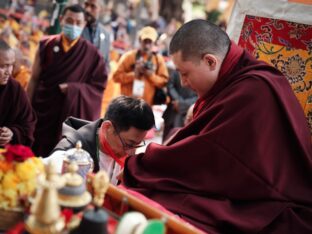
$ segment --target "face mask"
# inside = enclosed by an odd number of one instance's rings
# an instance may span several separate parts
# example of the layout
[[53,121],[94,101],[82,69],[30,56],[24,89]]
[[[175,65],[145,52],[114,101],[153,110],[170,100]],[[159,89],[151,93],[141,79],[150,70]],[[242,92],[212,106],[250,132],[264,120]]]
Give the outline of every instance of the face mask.
[[81,34],[83,30],[83,28],[81,28],[81,27],[68,24],[65,24],[62,29],[64,34],[68,39],[73,40],[77,39]]

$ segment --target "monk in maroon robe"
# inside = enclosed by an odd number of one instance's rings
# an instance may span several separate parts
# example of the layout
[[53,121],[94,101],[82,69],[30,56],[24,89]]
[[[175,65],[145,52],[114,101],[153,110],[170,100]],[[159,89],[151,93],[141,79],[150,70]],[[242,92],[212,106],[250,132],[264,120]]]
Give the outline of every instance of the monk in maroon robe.
[[83,9],[78,5],[73,5],[65,8],[61,22],[63,30],[62,34],[45,38],[41,41],[34,67],[33,76],[29,85],[28,90],[29,95],[32,100],[32,104],[38,116],[38,121],[35,132],[35,138],[34,151],[36,154],[44,157],[48,155],[60,139],[62,123],[69,116],[75,117],[92,121],[98,119],[100,115],[101,102],[104,89],[106,85],[107,75],[103,58],[92,44],[80,37],[80,35],[85,24]]
[[180,73],[182,85],[193,88],[199,96],[199,100],[195,103],[193,120],[176,134],[166,145],[150,144],[144,154],[129,157],[125,164],[123,182],[126,186],[147,196],[201,229],[213,233],[312,233],[312,150],[307,122],[300,106],[286,78],[275,68],[257,60],[230,41],[227,35],[215,25],[203,20],[194,20],[182,26],[175,34],[170,45],[170,51],[177,69]]
[[15,60],[15,56],[14,52],[4,41],[0,40],[0,148],[7,144],[21,144],[31,146],[34,140],[33,136],[36,120],[35,114],[32,109],[31,105],[24,90],[20,85],[12,76],[13,67]]

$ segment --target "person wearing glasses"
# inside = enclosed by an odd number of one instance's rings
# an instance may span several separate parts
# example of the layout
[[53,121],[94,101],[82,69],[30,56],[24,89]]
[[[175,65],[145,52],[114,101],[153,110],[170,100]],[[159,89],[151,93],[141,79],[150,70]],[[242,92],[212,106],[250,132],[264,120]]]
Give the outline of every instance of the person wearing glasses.
[[120,96],[112,100],[103,119],[102,118],[92,122],[72,117],[69,117],[63,124],[63,138],[56,146],[49,157],[44,159],[45,162],[54,161],[59,172],[61,172],[64,155],[64,151],[74,147],[77,141],[82,141],[82,148],[90,154],[94,162],[94,172],[100,170],[105,170],[109,175],[111,183],[116,185],[118,181],[116,177],[120,172],[123,167],[125,158],[134,153],[135,149],[145,145],[144,139],[148,131],[154,126],[155,122],[153,112],[151,108],[144,100],[126,96]]

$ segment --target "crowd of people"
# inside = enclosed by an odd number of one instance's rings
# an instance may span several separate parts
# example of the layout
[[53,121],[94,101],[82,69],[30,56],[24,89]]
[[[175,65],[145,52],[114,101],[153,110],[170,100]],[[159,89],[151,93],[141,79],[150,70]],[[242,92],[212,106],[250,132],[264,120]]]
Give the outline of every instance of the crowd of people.
[[[311,233],[312,201],[312,154],[311,137],[303,111],[286,78],[276,69],[258,60],[231,41],[224,30],[206,20],[193,20],[184,24],[172,33],[169,43],[159,44],[160,30],[147,24],[138,30],[136,40],[131,44],[125,27],[120,26],[120,31],[101,23],[101,13],[104,5],[102,0],[85,0],[82,5],[74,4],[66,6],[59,17],[61,32],[54,35],[45,35],[43,25],[29,28],[23,22],[6,15],[1,16],[0,37],[0,147],[10,144],[22,144],[31,146],[37,156],[43,156],[46,162],[51,161],[61,163],[64,150],[72,148],[79,139],[85,150],[89,152],[94,161],[94,171],[106,170],[113,184],[121,184],[127,188],[136,191],[157,202],[173,213],[208,233]],[[135,155],[135,149],[145,144],[144,139],[155,123],[152,107],[155,95],[159,90],[166,91],[165,133],[163,144],[150,143],[145,152]],[[118,86],[119,92],[113,92]]]
[[[169,79],[168,68],[168,39],[167,34],[172,36],[173,30],[178,24],[174,21],[168,23],[168,33],[159,38],[166,38],[166,40],[157,40],[160,34],[166,31],[163,24],[157,28],[147,27],[137,33],[137,38],[131,43],[130,39],[131,33],[134,29],[126,15],[132,14],[130,5],[127,14],[117,8],[116,12],[109,12],[110,20],[102,14],[105,7],[104,2],[100,0],[85,0],[81,5],[77,4],[69,10],[63,11],[59,18],[61,33],[53,38],[46,35],[50,31],[45,21],[46,11],[40,12],[36,19],[29,22],[33,13],[16,6],[16,13],[12,12],[12,6],[6,13],[4,8],[1,12],[0,38],[15,50],[15,63],[12,75],[22,86],[26,90],[36,112],[37,120],[33,148],[36,154],[46,157],[61,137],[61,124],[69,115],[92,121],[104,115],[108,104],[113,98],[122,94],[131,96],[142,97],[148,104],[153,105],[155,92],[160,90],[163,94]],[[90,49],[81,50],[80,38],[91,43],[98,49],[99,55],[104,58],[105,72],[96,60],[97,55],[90,55],[79,57],[77,53],[85,54],[85,50],[91,53]],[[96,74],[95,67],[89,67],[82,66],[87,61],[92,65],[98,64],[98,68],[103,74]],[[128,72],[138,73],[139,69],[141,74],[128,77]],[[88,71],[82,75],[77,75],[80,70],[75,67]],[[74,19],[79,12],[84,11],[85,15]],[[46,78],[58,74],[59,80]],[[51,101],[61,104],[51,108]],[[76,104],[71,103],[71,109],[68,105],[73,99]],[[167,102],[166,97],[161,103]],[[65,94],[68,100],[63,100]],[[66,74],[71,73],[71,78]],[[50,124],[46,124],[48,118]],[[46,129],[53,129],[51,132]],[[68,66],[69,62],[73,66]]]

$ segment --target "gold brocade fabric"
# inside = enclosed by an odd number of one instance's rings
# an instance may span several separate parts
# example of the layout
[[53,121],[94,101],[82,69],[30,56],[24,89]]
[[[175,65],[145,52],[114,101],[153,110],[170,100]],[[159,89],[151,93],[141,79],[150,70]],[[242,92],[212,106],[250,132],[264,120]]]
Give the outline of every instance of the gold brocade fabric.
[[[286,76],[294,91],[300,103],[303,108],[306,115],[307,116],[312,110],[312,91],[311,87],[312,75],[312,58],[308,51],[297,49],[299,50],[288,50],[282,46],[264,43],[264,47],[273,49],[271,51],[278,51],[268,57],[265,51],[264,52],[260,51],[259,54],[259,59],[267,62],[272,64],[282,72]],[[310,114],[310,118],[312,118],[311,112]],[[309,125],[311,126],[312,121]]]
[[269,18],[250,16],[246,15],[238,44],[249,51],[258,59],[265,61],[280,70],[287,78],[293,90],[303,109],[309,125],[311,134],[312,137],[312,25],[306,25],[282,20],[278,20]]

